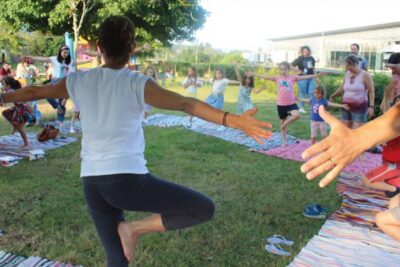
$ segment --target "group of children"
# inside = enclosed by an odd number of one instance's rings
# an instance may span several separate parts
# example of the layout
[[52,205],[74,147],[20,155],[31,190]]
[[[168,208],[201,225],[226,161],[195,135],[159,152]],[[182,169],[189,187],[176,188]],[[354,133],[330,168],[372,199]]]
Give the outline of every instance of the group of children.
[[[276,82],[278,88],[277,103],[277,110],[281,125],[282,141],[282,145],[286,146],[286,130],[289,125],[300,118],[299,109],[297,105],[298,101],[304,102],[310,105],[310,116],[311,140],[312,144],[317,143],[318,131],[323,139],[328,135],[327,125],[319,114],[319,106],[338,108],[346,110],[350,110],[349,104],[340,104],[327,100],[326,89],[321,85],[317,85],[313,91],[313,95],[309,98],[297,98],[295,94],[294,86],[296,82],[315,78],[325,74],[323,73],[297,76],[289,74],[291,68],[290,64],[286,62],[282,62],[279,66],[280,76],[269,76],[261,75],[247,71],[242,78],[236,63],[234,66],[237,78],[237,81],[232,81],[224,78],[222,70],[216,69],[212,83],[212,94],[206,98],[206,102],[217,109],[222,109],[224,97],[224,91],[228,85],[240,85],[238,94],[237,109],[237,114],[241,114],[249,110],[254,108],[250,97],[251,93],[258,93],[266,89],[266,86],[256,90],[254,83],[254,77],[256,77]],[[382,157],[382,165],[365,174],[362,180],[366,186],[385,191],[387,196],[391,198],[388,211],[379,212],[376,217],[376,223],[381,229],[396,239],[396,236],[391,233],[400,229],[400,137],[399,137],[383,145]],[[391,56],[388,62],[388,66],[392,71],[392,81],[389,86],[385,89],[384,98],[381,104],[382,113],[386,111],[392,106],[400,101],[400,53],[396,53]],[[196,97],[197,88],[202,87],[202,82],[198,77],[195,67],[190,67],[188,71],[188,75],[182,83],[188,95]]]
[[[239,85],[237,105],[237,114],[242,114],[254,108],[251,98],[252,93],[256,94],[268,89],[264,86],[257,89],[254,84],[254,76],[276,82],[278,88],[277,103],[277,109],[281,124],[282,142],[282,146],[286,146],[286,130],[289,125],[300,118],[299,109],[297,105],[298,100],[311,104],[311,137],[312,143],[316,143],[318,130],[323,138],[327,136],[327,126],[319,115],[318,110],[320,105],[339,108],[349,109],[348,105],[334,103],[326,99],[326,93],[323,85],[318,85],[314,91],[314,95],[307,99],[296,97],[294,87],[296,82],[314,78],[323,75],[322,73],[310,75],[297,76],[289,73],[291,69],[290,64],[286,62],[282,62],[279,66],[280,76],[267,76],[256,74],[250,71],[245,71],[243,78],[236,63],[234,66],[237,80],[230,80],[225,78],[222,69],[216,69],[212,81],[212,93],[204,100],[210,105],[218,109],[222,109],[224,102],[224,94],[225,90],[228,85]],[[189,67],[187,77],[183,80],[182,84],[186,91],[186,96],[197,97],[197,89],[203,85],[203,81],[199,78],[195,67]]]

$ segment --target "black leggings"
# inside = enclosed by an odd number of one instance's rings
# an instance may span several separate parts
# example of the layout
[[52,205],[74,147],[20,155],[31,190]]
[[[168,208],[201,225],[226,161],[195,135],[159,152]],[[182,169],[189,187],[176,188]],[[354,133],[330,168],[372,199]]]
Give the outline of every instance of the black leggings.
[[118,174],[114,175],[83,177],[85,199],[87,203],[89,212],[95,225],[105,250],[107,258],[107,263],[109,267],[129,266],[127,260],[124,254],[117,230],[118,223],[124,220],[123,210],[150,212],[160,214],[164,227],[168,230],[179,229],[196,225],[210,220],[213,216],[215,208],[214,203],[207,196],[182,186],[166,181],[160,179],[150,174],[138,175],[140,174]]

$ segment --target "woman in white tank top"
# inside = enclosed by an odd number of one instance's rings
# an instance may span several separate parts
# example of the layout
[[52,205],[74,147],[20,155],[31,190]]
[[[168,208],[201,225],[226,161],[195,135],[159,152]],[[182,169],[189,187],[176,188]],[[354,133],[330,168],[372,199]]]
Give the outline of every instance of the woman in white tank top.
[[[108,267],[127,267],[134,257],[134,251],[139,237],[144,234],[188,227],[210,220],[214,212],[214,204],[207,196],[179,185],[157,178],[149,173],[144,156],[144,138],[141,122],[146,103],[157,108],[183,111],[208,121],[239,129],[260,142],[271,135],[270,130],[271,124],[254,119],[255,110],[251,110],[239,116],[220,111],[194,98],[188,98],[162,88],[155,82],[144,75],[128,70],[125,66],[129,60],[129,56],[135,48],[134,24],[126,17],[114,16],[105,20],[101,26],[98,43],[105,62],[103,66],[83,72],[76,72],[54,84],[42,86],[29,86],[9,94],[0,94],[0,102],[23,102],[48,98],[70,98],[80,107],[82,132],[81,173],[83,180],[84,193],[88,208],[106,253]],[[151,212],[155,214],[137,221],[125,222],[123,214],[124,210]]]

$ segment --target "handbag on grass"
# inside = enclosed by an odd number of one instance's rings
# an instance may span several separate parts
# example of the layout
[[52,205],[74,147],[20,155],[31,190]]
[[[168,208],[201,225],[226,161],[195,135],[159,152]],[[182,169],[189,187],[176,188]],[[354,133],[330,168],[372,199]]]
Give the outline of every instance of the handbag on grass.
[[46,125],[42,132],[37,136],[37,138],[39,142],[45,142],[51,139],[55,139],[57,136],[60,130],[51,125]]

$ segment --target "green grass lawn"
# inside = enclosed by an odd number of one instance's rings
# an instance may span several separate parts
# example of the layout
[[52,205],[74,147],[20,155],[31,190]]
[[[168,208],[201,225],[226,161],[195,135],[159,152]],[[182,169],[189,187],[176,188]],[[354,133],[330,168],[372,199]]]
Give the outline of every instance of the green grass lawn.
[[[207,223],[185,230],[145,236],[141,239],[136,258],[136,266],[286,266],[294,257],[284,258],[267,253],[264,249],[266,236],[281,234],[295,241],[295,246],[290,251],[295,256],[311,237],[318,232],[323,222],[307,219],[301,215],[305,204],[317,202],[333,211],[338,208],[340,200],[336,193],[334,184],[323,190],[318,188],[317,183],[307,181],[299,171],[300,163],[275,158],[249,152],[245,147],[202,135],[180,128],[167,128],[145,127],[147,165],[152,173],[171,181],[193,188],[210,196],[216,202],[216,213],[214,219]],[[79,173],[80,163],[80,144],[76,143],[47,153],[45,160],[30,162],[25,160],[11,168],[0,167],[0,228],[7,231],[8,235],[0,239],[0,249],[26,256],[37,255],[62,261],[70,261],[87,266],[104,266],[104,254],[93,225],[86,210]],[[277,131],[278,121],[272,96],[267,91],[255,96],[254,101],[259,109],[258,118],[272,122]],[[301,138],[309,138],[309,116],[304,117],[289,128],[289,133]],[[225,109],[235,112],[237,88],[231,87],[227,89]],[[0,135],[9,134],[11,126],[0,117]],[[130,220],[148,215],[142,213],[127,213]],[[210,91],[210,87],[199,91],[199,96],[202,100]],[[184,91],[179,88],[173,88],[180,93]]]

